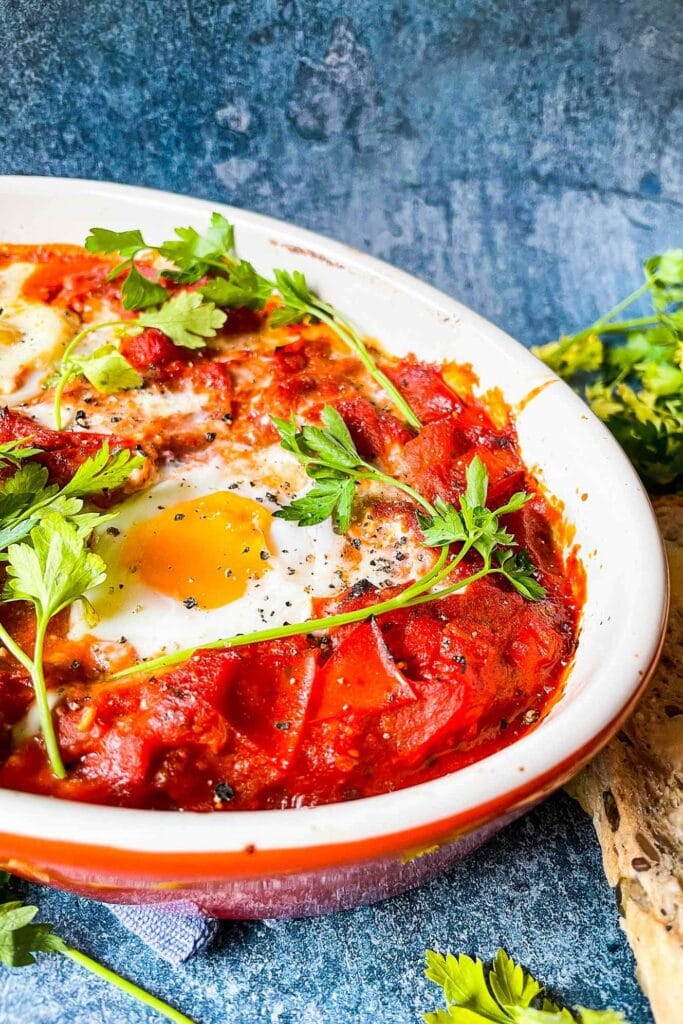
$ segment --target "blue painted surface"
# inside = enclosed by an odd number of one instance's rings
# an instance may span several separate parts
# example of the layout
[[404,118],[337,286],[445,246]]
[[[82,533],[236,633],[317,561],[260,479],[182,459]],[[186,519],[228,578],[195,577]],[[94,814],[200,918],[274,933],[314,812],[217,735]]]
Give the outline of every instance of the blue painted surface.
[[[215,198],[304,224],[382,256],[459,297],[530,345],[587,322],[630,288],[642,257],[683,239],[683,164],[680,159],[683,10],[668,0],[580,0],[508,4],[500,0],[398,0],[219,2],[212,0],[91,0],[0,0],[0,172],[109,178]],[[174,971],[153,958],[97,905],[29,886],[30,895],[69,941],[118,968],[208,1024],[271,1022],[288,1024],[410,1024],[433,1003],[419,966],[425,945],[489,955],[500,942],[571,1001],[624,1008],[633,1024],[649,1024],[651,1017],[633,979],[633,961],[618,927],[613,897],[603,881],[596,841],[588,822],[567,798],[558,795],[459,868],[413,893],[369,909],[306,922],[225,925],[216,951]],[[0,974],[0,1024],[137,1024],[155,1019],[65,962],[45,959],[38,968]]]

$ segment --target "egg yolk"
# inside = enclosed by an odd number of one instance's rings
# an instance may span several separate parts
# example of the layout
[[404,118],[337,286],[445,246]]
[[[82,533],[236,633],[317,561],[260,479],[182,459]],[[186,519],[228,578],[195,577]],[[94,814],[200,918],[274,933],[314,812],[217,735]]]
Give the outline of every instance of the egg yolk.
[[268,569],[269,550],[267,536],[272,515],[258,503],[230,492],[217,492],[207,496],[176,504],[135,525],[126,538],[123,550],[123,560],[150,588],[186,603],[189,607],[216,608],[233,601],[243,595],[250,581],[263,575]]

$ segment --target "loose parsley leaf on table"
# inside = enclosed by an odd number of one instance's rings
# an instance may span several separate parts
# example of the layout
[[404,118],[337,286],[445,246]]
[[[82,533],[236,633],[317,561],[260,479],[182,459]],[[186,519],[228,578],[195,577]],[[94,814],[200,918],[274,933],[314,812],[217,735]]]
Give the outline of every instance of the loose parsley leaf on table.
[[[673,249],[647,259],[644,265],[645,283],[592,325],[568,337],[531,350],[585,398],[594,412],[608,427],[622,446],[647,485],[653,489],[680,489],[683,485],[683,249]],[[648,315],[618,320],[617,316],[645,294],[649,294],[652,310]]]
[[424,1015],[425,1024],[529,1024],[627,1024],[622,1013],[611,1010],[598,1011],[577,1007],[572,1011],[562,1008],[544,996],[542,986],[519,965],[514,962],[503,949],[499,949],[488,970],[480,960],[464,955],[440,954],[428,949],[426,953],[426,977],[437,984],[443,991],[447,1006]]
[[[153,996],[85,954],[69,946],[60,936],[55,933],[51,924],[34,922],[39,909],[16,899],[0,903],[0,963],[13,968],[29,966],[36,962],[36,954],[57,954],[65,956],[115,987],[177,1024],[195,1024],[192,1020],[163,1001]],[[7,883],[9,876],[0,871],[0,887]]]

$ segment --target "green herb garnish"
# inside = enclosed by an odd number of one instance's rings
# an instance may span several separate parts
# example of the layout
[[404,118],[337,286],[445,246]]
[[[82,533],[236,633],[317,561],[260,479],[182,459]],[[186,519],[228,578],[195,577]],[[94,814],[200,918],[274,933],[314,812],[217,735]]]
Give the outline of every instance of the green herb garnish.
[[180,291],[156,310],[140,313],[136,324],[146,327],[156,328],[165,334],[176,346],[196,349],[204,347],[206,340],[215,336],[218,328],[222,327],[226,319],[226,313],[216,308],[213,302],[206,300],[197,292],[186,292]]
[[[573,335],[531,350],[586,399],[594,412],[611,430],[647,484],[652,488],[680,489],[683,485],[683,249],[674,249],[647,260],[644,266],[645,282],[595,323]],[[626,319],[615,319],[628,307],[647,293],[653,309],[650,314]]]
[[83,375],[100,393],[111,393],[142,386],[142,378],[114,345],[102,346],[89,356],[76,355],[78,348],[88,335],[105,328],[115,329],[118,333],[137,334],[145,327],[154,327],[163,332],[175,345],[195,349],[203,346],[208,338],[214,337],[217,329],[225,322],[226,314],[198,293],[179,292],[158,308],[141,313],[136,320],[126,321],[122,320],[91,324],[76,334],[66,348],[59,365],[54,397],[54,416],[56,428],[62,429],[62,401],[65,388],[73,378]]
[[[294,455],[315,483],[310,492],[274,514],[307,527],[331,517],[338,529],[348,529],[356,486],[363,479],[393,487],[409,495],[419,507],[423,530],[432,532],[432,543],[425,538],[425,546],[440,548],[439,558],[427,573],[394,597],[353,611],[240,635],[200,645],[202,650],[231,648],[333,628],[446,597],[488,575],[501,575],[526,599],[536,601],[545,596],[545,591],[535,578],[536,570],[525,551],[517,551],[515,538],[499,524],[500,517],[523,506],[530,496],[520,492],[512,496],[507,504],[496,510],[487,509],[488,474],[479,457],[473,458],[466,472],[466,489],[460,500],[460,510],[443,502],[433,504],[408,484],[381,472],[361,458],[342,418],[334,408],[326,405],[322,415],[324,427],[305,426],[298,430],[295,420],[274,419],[283,447]],[[185,661],[201,648],[194,647],[156,658],[113,674],[115,679],[143,671],[156,671]],[[437,589],[462,561],[470,550],[476,551],[482,559],[483,567],[455,583]],[[452,544],[460,544],[457,553],[450,557]]]
[[121,288],[122,304],[126,310],[140,310],[161,304],[167,299],[167,292],[165,288],[141,274],[136,265],[135,259],[138,254],[150,248],[145,242],[140,231],[136,230],[117,232],[97,227],[92,229],[85,241],[85,249],[92,253],[109,255],[117,252],[124,259],[108,273],[108,280],[114,280],[125,274]]
[[[303,274],[274,269],[274,281],[260,276],[251,264],[237,257],[234,246],[234,228],[221,214],[213,213],[208,231],[201,235],[193,227],[175,228],[176,238],[155,247],[146,242],[140,230],[116,232],[101,228],[92,228],[85,245],[89,252],[107,254],[118,253],[124,258],[109,274],[110,280],[126,274],[122,287],[122,301],[126,309],[146,310],[163,302],[166,297],[164,287],[144,277],[136,268],[135,259],[142,252],[156,250],[160,256],[174,264],[175,268],[163,270],[160,275],[181,284],[193,284],[205,276],[209,279],[199,290],[205,301],[222,308],[243,307],[260,310],[273,293],[279,293],[282,303],[270,313],[269,322],[274,328],[312,319],[326,323],[358,358],[387,394],[408,423],[415,429],[421,428],[420,420],[400,392],[377,365],[360,335],[339,310],[324,302],[312,292]],[[200,331],[186,333],[182,326],[178,327],[166,303],[159,315],[144,313],[139,318],[140,323],[160,328],[176,343],[192,347],[201,347],[201,338],[214,336]],[[216,317],[201,313],[211,327],[220,327]],[[184,298],[183,311],[186,317],[197,310],[186,308],[187,302]],[[187,340],[194,334],[200,335],[193,345]]]
[[[35,954],[62,955],[70,959],[93,974],[177,1024],[195,1024],[191,1019],[163,1001],[152,995],[85,954],[69,946],[60,936],[55,933],[51,924],[34,922],[39,909],[16,899],[0,903],[0,963],[13,968],[29,966],[36,962]],[[7,883],[9,876],[0,871],[0,887]]]
[[579,1007],[572,1010],[560,1007],[544,995],[542,986],[527,972],[512,960],[503,949],[499,949],[489,969],[482,962],[465,955],[453,956],[427,950],[425,975],[443,990],[447,1006],[423,1015],[426,1024],[534,1024],[627,1024],[622,1013],[611,1010],[597,1011]]
[[25,437],[4,442],[0,444],[0,468],[3,464],[13,466],[19,468],[24,460],[28,459],[40,453],[41,449],[30,445],[31,437]]
[[421,422],[402,394],[376,364],[362,338],[341,312],[323,301],[311,291],[303,274],[297,271],[291,273],[277,268],[274,272],[275,282],[284,304],[272,311],[268,322],[273,326],[281,326],[301,322],[308,318],[325,322],[354,353],[372,376],[389,396],[408,424],[420,430]]
[[65,487],[48,484],[48,470],[36,463],[26,462],[0,486],[0,558],[5,564],[7,578],[2,598],[4,602],[25,601],[33,605],[36,615],[36,635],[32,657],[28,656],[0,623],[0,641],[24,668],[31,678],[48,755],[54,774],[62,779],[66,774],[59,750],[50,709],[43,669],[43,649],[47,627],[54,616],[84,595],[86,591],[104,580],[107,568],[101,558],[88,550],[87,542],[94,528],[111,520],[115,514],[83,511],[83,497],[120,487],[143,460],[126,449],[111,456],[106,443],[96,455],[85,460]]

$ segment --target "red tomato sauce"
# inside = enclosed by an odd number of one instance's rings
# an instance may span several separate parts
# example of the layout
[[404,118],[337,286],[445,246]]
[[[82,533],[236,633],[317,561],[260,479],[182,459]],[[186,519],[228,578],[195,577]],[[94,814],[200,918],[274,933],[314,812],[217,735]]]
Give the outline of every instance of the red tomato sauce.
[[[151,677],[144,672],[118,681],[107,680],[99,652],[68,641],[64,617],[51,624],[45,663],[48,685],[61,691],[54,718],[68,777],[60,782],[51,775],[41,737],[13,738],[13,730],[32,703],[32,690],[23,670],[7,655],[0,660],[0,786],[83,801],[146,808],[230,811],[281,808],[344,801],[398,789],[452,772],[509,744],[533,727],[558,695],[576,646],[584,579],[577,559],[566,561],[561,551],[562,520],[523,463],[513,425],[496,426],[483,403],[453,390],[437,365],[385,357],[383,367],[425,424],[418,433],[407,427],[368,388],[364,369],[324,327],[295,326],[266,339],[265,316],[241,309],[228,314],[229,346],[198,353],[176,348],[157,330],[122,340],[122,352],[144,376],[146,388],[196,387],[206,394],[206,408],[228,435],[254,447],[278,440],[268,415],[288,416],[293,411],[315,423],[325,402],[337,406],[363,456],[405,479],[427,496],[457,503],[471,458],[478,456],[489,471],[489,507],[497,507],[522,488],[533,494],[532,501],[504,521],[535,564],[547,595],[537,603],[526,600],[498,576],[481,579],[459,594],[327,631],[221,651],[200,651],[184,664]],[[78,311],[96,296],[117,299],[105,276],[110,264],[74,249],[4,250],[0,260],[33,258],[37,265],[26,286],[32,296]],[[56,482],[65,479],[103,440],[92,432],[36,430],[28,415],[0,414],[0,441],[30,434],[46,451],[40,458]],[[215,440],[217,427],[180,442],[171,424],[128,422],[121,408],[111,446],[139,446],[154,464]],[[344,593],[314,603],[314,616],[361,608],[399,593],[401,587],[380,589],[361,579]],[[2,610],[2,621],[28,650],[33,628],[30,611],[15,604]],[[408,503],[377,501],[372,510],[377,519],[414,515]],[[73,392],[93,409],[100,398],[81,381]],[[107,658],[109,672],[128,662],[113,642]],[[473,553],[455,571],[461,577],[474,573],[481,563]]]

